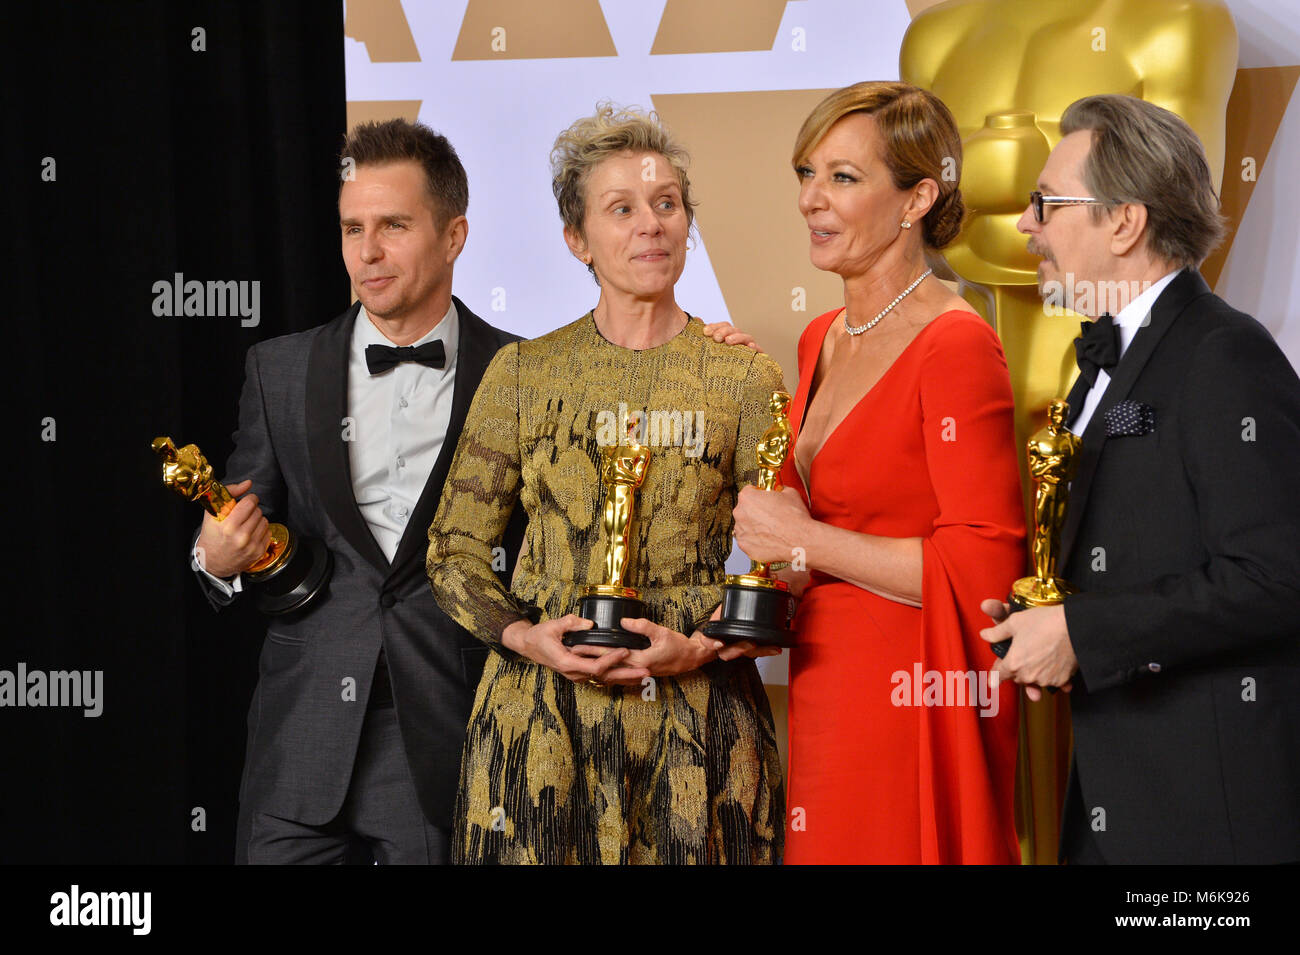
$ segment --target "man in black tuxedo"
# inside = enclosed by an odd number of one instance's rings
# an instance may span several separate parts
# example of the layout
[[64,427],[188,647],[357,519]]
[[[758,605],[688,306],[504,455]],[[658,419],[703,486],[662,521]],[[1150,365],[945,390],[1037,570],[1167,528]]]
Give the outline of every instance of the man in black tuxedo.
[[[492,356],[517,337],[487,325],[451,294],[454,263],[466,241],[468,192],[465,172],[448,140],[417,124],[394,121],[357,126],[345,144],[339,205],[343,256],[358,303],[324,326],[260,343],[248,351],[235,450],[227,464],[227,480],[240,500],[223,522],[206,515],[196,542],[198,577],[214,606],[228,605],[240,588],[238,573],[266,549],[269,515],[302,535],[322,539],[334,557],[328,593],[300,613],[272,619],[260,659],[258,686],[250,707],[236,859],[251,862],[445,862],[465,726],[487,649],[439,610],[425,577],[427,534],[472,396]],[[522,534],[521,510],[506,535],[498,571],[511,571]]]
[[1019,228],[1030,236],[1029,251],[1040,256],[1039,289],[1049,298],[1071,289],[1075,311],[1098,316],[1076,344],[1081,374],[1069,396],[1069,428],[1083,437],[1079,470],[1072,484],[1061,552],[1064,577],[1080,591],[1059,605],[1007,615],[1000,600],[983,604],[996,623],[982,634],[990,642],[1013,641],[996,674],[1023,684],[1033,700],[1044,686],[1070,689],[1075,746],[1062,824],[1061,857],[1073,863],[1279,863],[1300,861],[1300,493],[1300,379],[1264,327],[1212,294],[1196,269],[1222,237],[1223,227],[1203,147],[1191,129],[1174,114],[1129,96],[1097,96],[1075,102],[1062,117],[1063,139],[1051,153]]

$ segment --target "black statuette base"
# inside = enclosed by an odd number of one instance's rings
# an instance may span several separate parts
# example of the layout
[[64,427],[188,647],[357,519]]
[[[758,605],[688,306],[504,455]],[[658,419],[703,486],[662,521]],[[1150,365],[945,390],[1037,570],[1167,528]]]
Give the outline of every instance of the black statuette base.
[[650,648],[650,640],[643,635],[625,630],[621,624],[622,618],[645,618],[645,607],[637,598],[590,595],[581,598],[577,615],[593,621],[594,625],[591,629],[572,631],[566,634],[562,641],[565,646],[572,647],[580,645],[639,650]]
[[796,642],[791,625],[795,600],[788,590],[730,584],[725,586],[721,619],[704,624],[702,631],[706,636],[728,643],[750,641],[759,646],[793,647]]
[[[1005,658],[1011,644],[1011,639],[1008,639],[992,644],[990,648],[995,655],[1000,659]],[[1028,605],[1022,603],[1014,593],[1007,598],[1007,602],[1011,613],[1017,612],[1028,609]]]
[[253,589],[256,596],[256,607],[263,613],[270,615],[283,615],[301,610],[327,590],[333,567],[332,554],[322,541],[314,538],[296,537],[293,544],[293,552],[288,561],[270,577],[253,581]]

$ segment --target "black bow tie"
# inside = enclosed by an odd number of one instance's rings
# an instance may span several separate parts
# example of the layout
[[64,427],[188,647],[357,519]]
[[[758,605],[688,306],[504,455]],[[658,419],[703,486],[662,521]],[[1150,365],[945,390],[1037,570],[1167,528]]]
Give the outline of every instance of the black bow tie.
[[1104,313],[1097,321],[1081,323],[1081,335],[1074,340],[1076,359],[1081,375],[1090,386],[1095,385],[1098,369],[1109,369],[1115,366],[1120,358],[1117,337],[1117,330],[1109,313]]
[[445,366],[445,352],[443,340],[435,340],[419,346],[388,346],[376,344],[368,345],[364,351],[369,374],[373,376],[386,371],[404,362],[415,362],[428,367],[439,369]]

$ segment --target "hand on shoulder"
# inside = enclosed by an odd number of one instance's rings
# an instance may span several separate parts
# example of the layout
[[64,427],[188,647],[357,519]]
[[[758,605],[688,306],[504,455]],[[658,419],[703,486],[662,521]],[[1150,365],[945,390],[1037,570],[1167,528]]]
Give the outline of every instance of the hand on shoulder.
[[703,324],[703,333],[718,343],[747,347],[757,352],[765,351],[755,340],[753,336],[736,328],[730,322],[722,321]]

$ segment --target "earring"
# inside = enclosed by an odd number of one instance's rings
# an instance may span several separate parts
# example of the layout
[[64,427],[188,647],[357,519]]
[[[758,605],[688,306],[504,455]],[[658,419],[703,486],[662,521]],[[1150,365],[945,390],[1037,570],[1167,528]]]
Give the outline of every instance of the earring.
[[912,227],[912,223],[907,220],[903,220],[901,224],[901,228],[905,229],[909,229]]

